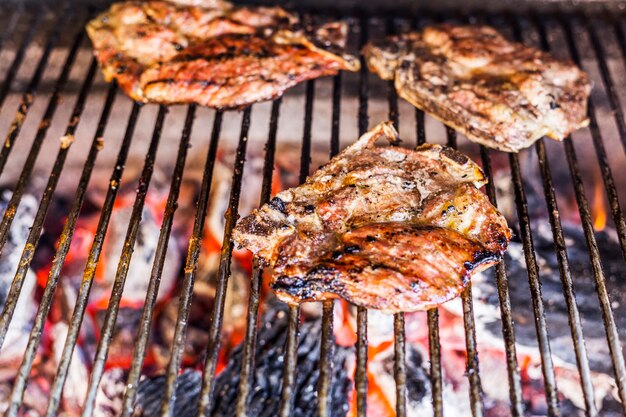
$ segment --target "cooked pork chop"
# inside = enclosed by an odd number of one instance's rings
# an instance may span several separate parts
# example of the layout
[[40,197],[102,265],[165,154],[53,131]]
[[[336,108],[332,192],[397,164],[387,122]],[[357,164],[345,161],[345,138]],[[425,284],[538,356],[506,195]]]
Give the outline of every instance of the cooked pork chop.
[[480,168],[464,155],[452,149],[435,145],[424,145],[414,150],[393,146],[375,146],[380,138],[396,144],[398,134],[388,122],[374,128],[316,172],[301,186],[280,192],[271,201],[241,220],[234,231],[234,241],[250,250],[261,263],[274,269],[272,287],[281,300],[292,303],[342,297],[357,305],[393,312],[428,309],[459,295],[472,274],[498,262],[510,239],[510,231],[504,218],[478,189],[486,180]]
[[545,52],[516,43],[510,42],[494,29],[486,26],[461,26],[442,25],[426,28],[422,31],[393,36],[378,43],[370,43],[363,49],[369,68],[385,80],[393,80],[399,95],[414,105],[463,133],[471,140],[493,148],[509,152],[516,152],[531,145],[544,135],[560,141],[573,131],[587,125],[587,100],[591,87],[587,74],[571,63],[557,60]]
[[277,7],[235,7],[224,1],[208,1],[185,4],[154,0],[143,2],[132,1],[115,4],[87,25],[87,32],[93,43],[96,57],[108,82],[115,79],[130,97],[140,102],[177,103],[195,103],[217,108],[241,108],[255,102],[279,97],[287,89],[302,81],[326,75],[334,75],[340,70],[357,70],[360,63],[355,58],[342,53],[347,34],[347,25],[338,21],[318,27],[304,29],[296,17]]

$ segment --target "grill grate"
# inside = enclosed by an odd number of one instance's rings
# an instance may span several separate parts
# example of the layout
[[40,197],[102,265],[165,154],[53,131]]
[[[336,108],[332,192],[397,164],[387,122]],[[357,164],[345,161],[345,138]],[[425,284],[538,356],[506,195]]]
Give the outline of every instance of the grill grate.
[[[554,41],[546,28],[562,31],[569,56],[580,66],[598,65],[600,77],[589,107],[590,136],[621,249],[626,261],[626,224],[620,204],[618,190],[600,122],[609,117],[598,111],[607,102],[623,149],[608,149],[614,152],[626,151],[626,126],[616,77],[609,65],[610,46],[621,51],[622,64],[626,64],[623,16],[536,15],[466,15],[456,20],[486,21],[511,31],[516,39],[535,43],[549,51]],[[43,49],[31,78],[22,89],[0,156],[1,175],[36,99],[43,100],[39,91],[52,54],[68,22],[84,22],[85,10],[68,9],[56,14],[41,7],[32,14],[20,8],[2,10],[7,23],[0,37],[0,50],[13,40],[20,21],[29,24],[16,44],[15,56],[3,74],[4,80],[0,89],[0,111],[13,91],[26,56],[44,20],[53,21],[51,30],[43,28]],[[116,85],[110,85],[60,238],[5,416],[17,416],[63,267],[118,94]],[[109,223],[143,106],[133,104],[111,176],[56,374],[51,389],[46,415],[53,416],[58,412],[72,354],[76,346]],[[156,251],[123,400],[122,416],[131,416],[147,348],[153,315],[189,150],[194,123],[199,109],[192,105],[187,107]],[[187,256],[175,331],[160,412],[162,416],[174,415],[176,385],[181,363],[215,165],[224,119],[223,112],[215,112]],[[146,199],[169,109],[161,105],[155,121],[114,282],[90,376],[83,416],[92,416],[98,387],[103,374]],[[197,415],[204,415],[210,409],[233,249],[231,238],[238,214],[253,107],[243,111],[233,171],[213,309]],[[593,384],[574,287],[576,278],[572,273],[555,188],[546,144],[542,139],[534,145],[552,234],[587,416],[597,416]],[[514,191],[519,231],[524,251],[542,369],[548,416],[561,416],[540,276],[533,240],[533,229],[523,177],[521,156],[512,154],[507,158]],[[626,368],[592,219],[589,203],[575,145],[569,137],[559,146],[565,155],[595,280],[619,396],[626,414]],[[4,246],[16,212],[32,178],[43,145],[72,76],[78,53],[88,47],[81,24],[77,24],[59,75],[55,83],[0,226],[0,250]],[[71,141],[61,143],[0,318],[0,347],[4,343],[8,328],[71,147]],[[495,268],[512,416],[525,415],[506,265],[504,261]],[[236,415],[246,415],[255,361],[254,357],[263,271],[256,263],[252,271]],[[484,415],[471,285],[462,294],[470,404],[473,417]],[[334,303],[325,301],[323,308],[320,374],[318,385],[318,416],[333,416],[329,400],[334,352],[333,329]],[[288,417],[293,409],[300,307],[290,307],[279,416]],[[367,415],[368,310],[358,307],[355,380],[357,416]],[[438,308],[428,312],[430,375],[434,416],[443,416],[444,405]],[[394,315],[396,402],[396,416],[407,416],[407,380],[404,314]],[[303,182],[310,170],[317,83],[309,80],[305,87],[299,180]],[[269,201],[282,98],[271,104],[262,178],[260,204]],[[73,138],[99,76],[95,59],[91,59],[65,130],[65,137]],[[341,73],[332,79],[330,138],[330,157],[338,153],[345,78]],[[357,75],[357,132],[364,133],[370,124],[370,76],[362,58],[362,69]],[[493,204],[497,204],[492,162],[493,151],[479,146],[482,165],[490,181],[485,190]],[[402,120],[396,91],[390,82],[386,88],[389,119],[398,127]],[[369,40],[372,17],[351,18],[360,47]],[[577,41],[578,31],[583,30],[593,48],[593,64],[584,61]],[[425,114],[415,109],[416,139],[417,145],[427,142]],[[453,129],[445,128],[448,147],[456,147],[460,140]],[[386,33],[399,31],[395,18],[385,19]],[[616,45],[605,45],[606,31],[614,34]],[[421,26],[430,18],[412,22],[412,26]]]

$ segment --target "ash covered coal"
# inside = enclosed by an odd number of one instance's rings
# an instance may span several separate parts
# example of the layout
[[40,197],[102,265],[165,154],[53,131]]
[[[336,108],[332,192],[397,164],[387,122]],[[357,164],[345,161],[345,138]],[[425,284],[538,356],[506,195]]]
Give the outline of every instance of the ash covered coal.
[[[12,378],[20,364],[37,308],[35,300],[36,280],[34,272],[29,269],[16,305],[15,311],[7,332],[6,339],[0,352],[0,381]],[[4,306],[24,247],[37,210],[37,200],[31,195],[27,194],[23,196],[20,207],[16,213],[0,258],[0,309]],[[11,197],[11,192],[6,190],[0,193],[0,213],[4,213]]]
[[[253,417],[277,416],[281,390],[283,369],[283,353],[287,329],[287,312],[284,306],[278,307],[270,304],[270,309],[263,317],[263,326],[259,329],[257,345],[256,362],[253,378],[250,401],[247,415]],[[319,375],[319,366],[321,331],[321,319],[305,321],[300,329],[296,375],[294,407],[293,416],[300,417],[317,416],[317,386]],[[216,378],[214,396],[214,403],[210,415],[223,417],[234,416],[241,364],[243,346],[241,345],[232,351],[226,367]],[[348,400],[352,387],[352,381],[347,372],[347,363],[352,354],[351,350],[340,346],[335,346],[333,383],[331,389],[331,408],[336,416],[346,415],[349,408]],[[196,370],[188,369],[179,376],[174,414],[178,416],[195,416],[198,396],[201,388],[201,373]],[[135,416],[150,416],[158,414],[165,380],[165,376],[143,379],[139,384]]]
[[[547,221],[537,220],[533,234],[550,343],[564,415],[584,415],[580,382],[576,365],[576,358],[571,336],[566,301],[563,294],[558,261],[555,255],[551,229]],[[596,404],[604,416],[613,416],[611,409],[621,410],[614,392],[613,370],[596,289],[596,285],[585,238],[580,226],[566,223],[563,225],[572,279],[579,309],[596,398]],[[527,357],[530,361],[539,363],[534,315],[530,297],[527,270],[522,244],[514,241],[509,245],[505,258],[518,353]],[[599,246],[613,311],[622,343],[626,338],[626,271],[619,243],[610,231],[596,231],[595,235]],[[502,340],[502,334],[495,277],[483,273],[473,280],[476,319],[481,331],[494,340]],[[541,378],[528,378],[534,382],[526,387],[528,391],[524,396],[528,402],[528,408],[540,415],[544,407]],[[490,380],[483,378],[485,390],[489,391]]]
[[[611,374],[612,370],[603,322],[597,294],[595,280],[584,235],[580,226],[564,225],[568,255],[578,308],[580,312],[587,349],[592,370]],[[543,224],[534,231],[534,241],[542,288],[552,352],[561,359],[574,364],[576,359],[572,347],[566,301],[563,295],[558,263],[554,250],[551,231],[548,224]],[[509,278],[509,288],[517,340],[521,344],[531,346],[537,345],[532,306],[530,302],[526,264],[521,243],[513,242],[505,256],[505,261]],[[596,236],[602,259],[614,315],[621,340],[626,340],[626,271],[619,244],[609,232],[599,231]],[[482,300],[494,306],[498,305],[497,290],[494,279],[480,279],[475,281],[475,286],[478,290],[477,296]],[[487,329],[496,334],[501,335],[501,326],[499,322],[488,323]]]

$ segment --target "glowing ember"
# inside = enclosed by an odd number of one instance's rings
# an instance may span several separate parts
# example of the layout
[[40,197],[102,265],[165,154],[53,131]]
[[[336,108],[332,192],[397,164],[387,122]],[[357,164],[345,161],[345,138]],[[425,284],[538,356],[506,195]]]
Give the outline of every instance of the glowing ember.
[[607,220],[606,206],[602,183],[602,181],[598,177],[594,183],[594,188],[592,206],[592,210],[593,226],[596,231],[601,231],[605,229]]

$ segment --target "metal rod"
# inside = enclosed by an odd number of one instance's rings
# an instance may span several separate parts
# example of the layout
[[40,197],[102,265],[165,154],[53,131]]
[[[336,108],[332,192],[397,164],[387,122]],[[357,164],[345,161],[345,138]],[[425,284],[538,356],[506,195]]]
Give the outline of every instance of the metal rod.
[[[601,78],[606,90],[607,98],[613,114],[615,122],[617,126],[619,135],[624,150],[626,153],[626,124],[623,111],[622,104],[619,97],[617,89],[609,70],[607,58],[603,44],[598,37],[597,33],[590,17],[583,16],[582,20],[589,37],[600,71]],[[617,39],[621,47],[624,43],[624,39]],[[622,50],[623,54],[626,50]]]
[[519,161],[517,154],[510,154],[509,159],[512,173],[520,230],[527,267],[528,277],[532,301],[539,352],[541,356],[542,370],[544,381],[544,387],[549,416],[560,416],[555,374],[551,353],[550,345],[541,290],[541,283],[539,277],[539,269],[536,260],[526,197],[523,185]]
[[406,359],[405,336],[405,318],[404,313],[394,314],[394,377],[396,385],[396,417],[404,417],[407,415],[406,396],[407,392],[406,388]]
[[[550,341],[545,318],[544,304],[541,291],[541,284],[532,235],[526,197],[523,184],[518,154],[509,154],[509,160],[513,181],[517,211],[524,253],[527,266],[528,277],[535,320],[535,325],[538,343],[538,347],[541,358],[544,387],[549,416],[561,416],[560,412],[554,367],[551,355]],[[523,41],[523,35],[519,23],[516,18],[513,22],[513,32],[517,41]]]
[[216,160],[217,150],[223,118],[223,113],[219,110],[215,115],[210,143],[207,153],[200,193],[197,200],[192,236],[190,238],[182,285],[177,319],[170,359],[167,370],[166,384],[161,406],[160,414],[166,416],[173,415],[177,377],[185,341],[185,334],[191,303],[193,288],[201,246],[213,174],[213,170]]
[[288,313],[288,331],[286,336],[286,340],[284,354],[284,368],[282,381],[281,396],[278,413],[278,417],[286,417],[290,416],[293,409],[295,399],[294,391],[294,387],[296,380],[295,376],[297,360],[298,336],[300,305],[290,305]]
[[[406,398],[406,357],[405,334],[405,320],[404,313],[398,313],[394,315],[394,377],[396,388],[396,404],[395,409],[397,417],[405,417],[407,413]],[[388,113],[388,117],[392,122],[397,131],[399,132],[399,119],[398,96],[394,82],[391,80],[387,82],[387,96],[389,109]],[[394,35],[397,31],[393,19],[389,19],[386,23],[387,29],[386,31],[388,35]]]
[[[623,257],[626,261],[626,222],[620,204],[614,179],[602,136],[598,125],[595,107],[593,99],[590,97],[588,105],[588,115],[590,122],[589,127],[603,180],[621,248]],[[574,41],[571,25],[566,20],[562,20],[563,25],[570,54],[574,62],[578,65],[582,65],[578,49]],[[609,93],[609,100],[616,119],[623,120],[623,114],[620,107],[614,107],[614,105],[619,105],[619,101],[612,102],[611,93]],[[542,24],[539,24],[542,42],[545,47],[549,47],[545,33],[545,29]],[[622,136],[622,133],[620,129],[620,135],[625,144],[626,142],[626,136]],[[607,92],[613,88],[609,85],[607,85]],[[598,59],[599,63],[603,61]],[[606,76],[610,78],[607,72]],[[615,100],[618,100],[616,95]]]
[[[470,385],[469,393],[470,397],[470,405],[473,417],[483,416],[482,386],[480,378],[477,347],[472,295],[472,285],[469,281],[466,287],[461,294],[464,324],[467,357],[466,372]],[[445,128],[447,136],[447,146],[457,149],[457,134],[455,130],[446,125]]]
[[[44,8],[41,3],[32,19],[28,30],[22,40],[7,72],[0,91],[0,111],[1,111],[12,84],[25,55],[27,48],[32,41],[36,32],[40,27],[44,14]],[[29,100],[27,96],[32,96],[35,92],[47,63],[48,55],[45,51],[52,48],[53,43],[48,42],[30,82],[23,94],[22,103]],[[7,27],[7,32],[10,30]],[[32,102],[32,97],[29,98]]]
[[132,210],[130,219],[116,273],[103,324],[100,330],[100,336],[93,364],[82,414],[83,417],[88,417],[92,415],[99,384],[102,377],[117,317],[126,279],[142,217],[145,200],[151,180],[165,117],[168,111],[166,106],[160,105],[152,137],[139,180],[135,199]]
[[[90,249],[81,284],[77,296],[76,302],[68,328],[68,332],[59,363],[56,375],[51,388],[46,417],[52,417],[56,416],[67,375],[84,316],[91,288],[102,249],[108,225],[121,180],[140,109],[140,105],[134,102],[128,121],[126,130],[109,183],[107,192],[92,245]],[[103,133],[106,119],[101,119],[99,127]]]
[[[293,393],[296,380],[295,376],[297,361],[298,335],[299,329],[299,315],[300,309],[299,305],[289,305],[289,323],[285,347],[285,359],[279,408],[279,417],[288,417],[292,412],[294,401],[294,397]],[[306,91],[304,124],[300,166],[299,182],[303,183],[306,179],[309,173],[311,158],[311,139],[313,110],[315,87],[315,80],[307,81]]]
[[[48,210],[68,153],[73,141],[73,135],[80,119],[88,93],[91,87],[97,66],[94,59],[91,64],[66,129],[65,138],[70,138],[61,142],[57,156],[39,205],[33,224],[30,230],[16,271],[0,317],[0,347],[3,345],[21,290],[37,246]],[[42,317],[37,317],[42,321],[38,325],[43,326],[47,310]],[[30,352],[27,348],[25,355],[34,355],[30,360],[34,359],[35,351]],[[33,345],[35,349],[38,344],[38,339]],[[9,214],[15,215],[15,212]]]
[[626,368],[622,353],[620,340],[611,306],[605,275],[596,239],[594,233],[588,201],[585,194],[583,182],[580,173],[576,153],[572,142],[569,138],[564,141],[564,145],[576,196],[578,206],[583,228],[589,251],[590,259],[596,281],[597,291],[605,328],[619,396],[626,414]]
[[[504,258],[496,266],[496,284],[498,291],[500,311],[502,322],[502,330],[505,347],[505,351],[509,384],[509,395],[511,402],[511,413],[513,417],[520,417],[524,416],[524,411],[521,382],[521,377],[517,358],[515,333],[513,323],[512,311],[509,291],[508,280]],[[497,202],[489,149],[481,145],[480,147],[482,166],[484,172],[489,181],[486,186],[486,193],[491,203],[497,208]]]
[[594,416],[598,415],[594,400],[594,392],[586,349],[584,342],[583,331],[579,312],[575,296],[564,234],[562,228],[554,187],[545,148],[544,140],[542,139],[536,143],[535,147],[539,162],[543,183],[544,192],[548,208],[548,214],[553,236],[555,251],[558,260],[563,293],[567,304],[569,325],[576,355],[577,365],[579,372],[587,416]]
[[[8,237],[10,227],[16,214],[18,208],[23,194],[29,182],[42,145],[57,108],[61,101],[61,92],[65,86],[83,35],[79,33],[76,38],[68,55],[61,74],[55,86],[54,91],[49,101],[45,112],[40,123],[35,137],[17,183],[14,189],[0,224],[0,254]],[[8,158],[13,142],[8,139],[4,146],[0,152],[0,158],[4,155],[4,161]],[[0,328],[4,328],[6,306],[0,319]],[[4,166],[4,162],[0,162],[0,172]],[[61,168],[65,158],[63,155],[61,163]],[[0,336],[0,346],[2,341]],[[65,155],[66,151],[61,153]]]
[[[90,66],[66,128],[65,137],[70,139],[61,143],[56,160],[40,203],[32,226],[28,236],[0,319],[0,347],[3,344],[23,283],[27,276],[42,230],[44,221],[60,176],[67,154],[73,141],[73,137],[83,112],[86,100],[92,85],[97,66],[94,58]],[[29,338],[17,376],[14,382],[9,407],[5,413],[6,416],[17,416],[31,368],[36,356],[48,312],[53,300],[54,292],[58,281],[54,279],[47,281],[38,310],[36,314]],[[59,242],[59,249],[70,246],[66,235],[73,233],[64,229]],[[58,263],[55,256],[53,263]],[[97,145],[95,141],[92,148]]]
[[[568,320],[575,352],[578,370],[579,372],[587,416],[594,416],[598,415],[594,399],[594,392],[587,354],[585,346],[582,325],[574,291],[573,284],[563,231],[550,168],[543,138],[534,145],[537,155],[543,183],[544,194],[548,209],[548,214],[553,236],[555,251],[559,265],[560,276],[564,298],[566,302],[568,311]],[[539,18],[535,16],[533,22],[538,31],[542,49],[549,51],[550,47],[545,27]]]
[[[362,307],[357,307],[357,326],[356,359],[355,384],[356,394],[357,417],[366,417],[367,411],[367,388],[368,384],[367,377],[368,342],[367,331],[367,309]],[[364,57],[360,56],[361,66],[358,81],[359,100],[358,113],[358,125],[359,137],[367,131],[369,123],[368,110],[368,106],[369,86],[367,65]],[[368,42],[368,22],[364,17],[359,20],[360,33],[359,48],[361,48]]]
[[[624,412],[626,413],[626,367],[619,337],[606,284],[606,280],[594,231],[588,204],[578,166],[576,152],[570,137],[565,142],[565,148],[578,206],[596,282],[599,299],[618,390]],[[590,129],[596,153],[616,224],[624,257],[626,260],[626,245],[624,245],[624,235],[619,231],[624,229],[624,219],[619,204],[612,175],[601,134],[596,121],[596,115],[593,103],[590,97],[588,113],[590,120]],[[580,65],[581,61],[569,22],[561,20],[571,57],[576,64]]]
[[475,325],[473,309],[472,292],[472,286],[470,281],[461,295],[464,320],[465,336],[467,356],[467,367],[466,371],[470,385],[470,405],[473,416],[482,416],[484,412],[483,407],[483,401],[482,397],[483,393],[479,370]]
[[[443,417],[443,389],[441,363],[441,354],[439,330],[438,317],[439,319],[438,307],[427,311],[427,319],[429,331],[429,350],[430,374],[432,401],[434,417]],[[424,112],[416,107],[415,112],[417,147],[426,143]]]
[[318,416],[327,417],[332,415],[330,396],[330,392],[332,383],[332,373],[334,368],[333,359],[335,346],[334,333],[334,300],[327,300],[322,303],[322,336],[320,350],[320,374],[318,384]]
[[157,298],[163,269],[168,249],[168,245],[173,224],[175,213],[178,207],[178,201],[185,165],[190,144],[190,139],[196,112],[196,105],[189,105],[182,133],[175,165],[163,219],[156,248],[154,261],[146,293],[146,297],[135,341],[135,348],[123,398],[122,415],[129,417],[133,412],[133,405],[135,398],[148,343],[154,310]]
[[[62,12],[51,35],[50,35],[46,44],[42,55],[31,79],[21,98],[21,100],[4,142],[4,145],[0,151],[0,175],[2,174],[8,158],[25,120],[32,105],[41,80],[44,72],[47,67],[49,57],[55,44],[61,32],[61,28],[65,26],[64,21],[70,18],[73,14],[72,10]],[[44,116],[38,127],[37,136],[44,136],[50,123],[52,117],[60,100],[60,93],[65,86],[79,46],[84,36],[82,28],[76,35],[74,42],[66,58],[63,68],[55,85],[54,89]],[[0,250],[5,242],[0,238]],[[38,142],[36,138],[32,146]]]
[[[258,316],[263,271],[256,261],[254,261],[249,297],[245,336],[243,347],[241,372],[239,381],[236,411],[236,417],[246,417],[253,372],[255,366]],[[282,99],[278,98],[272,103],[272,107],[269,126],[268,139],[265,147],[266,151],[263,170],[263,176],[260,201],[260,206],[268,202],[272,191],[272,179],[273,175],[279,112]]]
[[[333,360],[335,343],[334,338],[334,300],[327,300],[322,303],[322,337],[320,351],[320,374],[318,384],[318,417],[328,417],[333,414],[330,408],[330,389],[332,384]],[[339,153],[340,142],[339,138],[341,105],[341,92],[342,78],[341,72],[333,78],[332,112],[331,127],[330,152],[330,159]]]
[[[103,141],[102,137],[114,102],[117,89],[115,84],[111,84],[106,99],[87,159],[81,175],[75,196],[62,233],[58,243],[58,248],[52,263],[42,300],[40,309],[44,309],[49,310],[57,283],[60,276],[63,265],[70,248],[70,244],[84,199],[89,181],[99,152],[102,147]],[[37,326],[37,319],[34,326]]]
[[429,348],[430,370],[430,376],[432,395],[432,402],[434,414],[435,417],[443,417],[443,389],[442,378],[441,355],[441,348],[439,332],[439,315],[438,308],[434,308],[427,311],[427,315],[429,331]]
[[244,112],[233,172],[228,210],[225,214],[225,225],[217,277],[217,284],[215,296],[213,302],[213,309],[209,331],[203,375],[203,379],[197,414],[201,416],[207,416],[212,406],[212,393],[222,336],[222,328],[226,295],[229,279],[231,275],[231,263],[234,244],[232,240],[232,233],[238,218],[238,209],[241,191],[250,122],[251,109],[247,108]]
[[418,146],[424,144],[426,141],[425,131],[425,127],[424,112],[416,107],[415,111],[416,127],[416,132],[417,144]]

